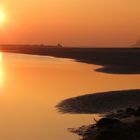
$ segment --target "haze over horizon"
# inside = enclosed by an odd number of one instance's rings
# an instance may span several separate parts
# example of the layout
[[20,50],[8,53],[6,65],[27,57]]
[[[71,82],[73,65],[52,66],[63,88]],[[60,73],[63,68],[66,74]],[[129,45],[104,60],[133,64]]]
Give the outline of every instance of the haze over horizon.
[[140,0],[120,0],[116,1],[108,0],[87,0],[89,1],[81,0],[73,0],[69,1],[61,0],[44,0],[40,1],[36,0],[19,0],[5,0],[0,2],[0,8],[2,9],[5,16],[5,22],[2,26],[0,23],[0,44],[55,44],[59,43],[65,46],[103,46],[122,47],[126,47],[130,46],[136,42],[140,37],[140,17],[139,19],[140,11]]

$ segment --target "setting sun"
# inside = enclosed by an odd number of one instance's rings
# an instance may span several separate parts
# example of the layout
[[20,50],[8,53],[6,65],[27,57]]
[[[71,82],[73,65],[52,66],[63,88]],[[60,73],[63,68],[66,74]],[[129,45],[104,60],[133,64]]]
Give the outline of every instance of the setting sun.
[[0,11],[0,25],[2,25],[5,21],[5,14],[3,10],[1,8]]

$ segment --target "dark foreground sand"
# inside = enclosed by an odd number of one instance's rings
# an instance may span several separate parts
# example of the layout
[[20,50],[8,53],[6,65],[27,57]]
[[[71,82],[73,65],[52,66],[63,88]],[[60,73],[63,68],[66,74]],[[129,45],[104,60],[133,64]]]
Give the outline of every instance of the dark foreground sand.
[[61,113],[65,113],[84,114],[101,114],[103,118],[102,117],[99,121],[95,120],[96,124],[84,125],[78,128],[74,128],[68,129],[69,131],[78,135],[83,138],[81,139],[84,140],[139,140],[140,138],[140,90],[138,89],[136,90],[132,90],[114,91],[102,93],[94,94],[90,94],[82,96],[70,98],[65,100],[61,102],[56,106]]
[[78,128],[72,128],[68,129],[69,131],[78,135],[83,139],[80,140],[139,140],[140,138],[140,117],[137,117],[137,120],[135,120],[132,122],[124,122],[121,120],[117,119],[103,118],[99,120],[96,124],[84,125]]
[[61,102],[56,106],[60,112],[65,113],[69,113],[76,114],[74,113],[81,114],[102,114],[125,108],[131,107],[135,107],[140,106],[140,89],[135,89],[137,90],[127,90],[117,91],[113,91],[102,93],[98,93],[88,94],[81,96],[70,98],[65,100]]
[[114,49],[108,48],[66,48],[48,47],[48,48],[44,46],[28,46],[24,45],[22,46],[0,46],[1,51],[7,52],[20,53],[36,55],[44,55],[58,57],[65,58],[69,58],[74,59],[77,61],[92,64],[100,65],[103,67],[95,71],[102,72],[116,74],[140,74],[140,49],[138,48],[112,48]]

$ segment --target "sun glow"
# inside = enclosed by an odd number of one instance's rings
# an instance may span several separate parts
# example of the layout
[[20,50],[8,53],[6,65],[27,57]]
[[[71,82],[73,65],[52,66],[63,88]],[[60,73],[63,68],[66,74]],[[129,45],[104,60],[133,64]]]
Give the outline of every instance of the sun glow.
[[5,15],[4,11],[0,8],[0,25],[3,25],[5,22]]

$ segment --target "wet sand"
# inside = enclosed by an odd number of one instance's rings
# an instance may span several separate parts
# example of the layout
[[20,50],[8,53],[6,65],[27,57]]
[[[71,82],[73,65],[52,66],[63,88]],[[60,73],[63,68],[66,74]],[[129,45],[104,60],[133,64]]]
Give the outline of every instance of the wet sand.
[[99,93],[88,94],[81,96],[70,98],[65,100],[61,102],[56,106],[61,113],[79,114],[102,114],[114,111],[121,109],[124,109],[130,107],[135,107],[140,106],[140,89],[136,89],[138,90],[130,90],[114,91]]
[[136,90],[130,90],[114,91],[101,93],[84,95],[67,99],[61,102],[56,106],[61,113],[82,114],[98,114],[102,115],[103,118],[99,119],[98,122],[95,118],[96,123],[88,125],[84,125],[78,128],[72,128],[68,129],[69,131],[78,135],[83,138],[80,140],[125,140],[123,139],[130,140],[138,140],[140,136],[139,132],[140,130],[140,90],[138,89]]

